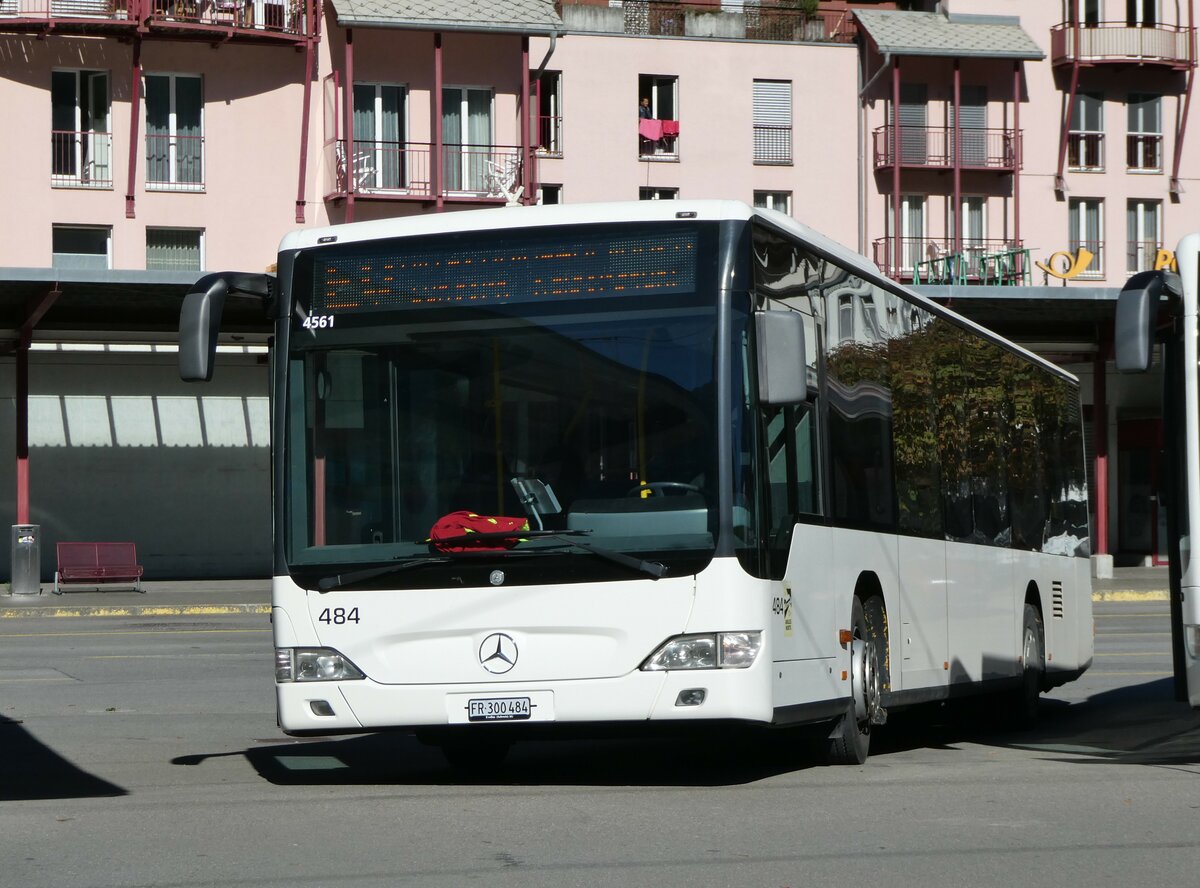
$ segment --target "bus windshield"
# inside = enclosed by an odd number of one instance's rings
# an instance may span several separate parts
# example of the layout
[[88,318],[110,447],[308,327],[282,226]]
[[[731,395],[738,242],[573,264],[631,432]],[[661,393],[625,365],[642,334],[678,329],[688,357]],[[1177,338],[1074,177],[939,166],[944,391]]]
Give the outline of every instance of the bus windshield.
[[[590,578],[637,576],[571,541],[656,560],[673,575],[697,569],[712,556],[717,520],[714,366],[717,335],[713,274],[699,268],[700,232],[676,228],[656,246],[652,230],[632,238],[626,226],[620,247],[638,257],[620,256],[604,234],[506,232],[502,243],[480,245],[478,234],[464,261],[462,244],[447,236],[351,245],[298,261],[287,374],[286,482],[288,563],[306,585],[335,568],[396,565],[396,572],[381,571],[380,587],[486,584],[497,566],[531,583]],[[561,534],[516,534],[484,545],[440,545],[435,527],[463,527],[464,515],[471,532],[527,526]],[[588,259],[586,275],[569,275],[571,257]],[[549,265],[532,271],[519,265],[533,256]],[[423,270],[406,289],[403,278],[409,266]]]

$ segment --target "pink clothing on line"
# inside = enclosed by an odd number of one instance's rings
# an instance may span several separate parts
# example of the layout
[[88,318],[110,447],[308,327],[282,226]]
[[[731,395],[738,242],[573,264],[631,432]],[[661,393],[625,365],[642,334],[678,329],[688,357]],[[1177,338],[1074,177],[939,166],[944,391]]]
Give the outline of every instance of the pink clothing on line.
[[653,141],[657,141],[661,139],[663,135],[663,121],[655,119],[639,119],[639,133],[641,137]]

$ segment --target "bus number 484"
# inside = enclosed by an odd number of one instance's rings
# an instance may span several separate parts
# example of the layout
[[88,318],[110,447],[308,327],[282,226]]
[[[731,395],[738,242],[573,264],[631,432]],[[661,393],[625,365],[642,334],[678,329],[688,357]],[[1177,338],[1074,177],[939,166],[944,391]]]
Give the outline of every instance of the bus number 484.
[[338,625],[343,625],[349,623],[353,623],[357,624],[360,622],[359,613],[359,609],[357,607],[347,610],[344,608],[325,608],[318,617],[319,621],[327,624]]

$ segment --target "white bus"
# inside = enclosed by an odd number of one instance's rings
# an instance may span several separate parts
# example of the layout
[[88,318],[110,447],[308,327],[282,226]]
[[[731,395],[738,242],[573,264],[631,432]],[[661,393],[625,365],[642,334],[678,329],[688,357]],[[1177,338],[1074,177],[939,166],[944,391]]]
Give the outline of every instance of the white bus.
[[279,724],[289,734],[309,736],[403,728],[444,747],[451,762],[497,761],[517,738],[593,731],[822,724],[832,761],[861,763],[888,708],[989,691],[1005,694],[1015,718],[1031,717],[1041,691],[1078,677],[1092,662],[1092,633],[1086,479],[1077,381],[1067,373],[884,278],[873,264],[781,214],[731,202],[675,201],[482,210],[297,231],[281,241],[276,278],[217,273],[198,281],[181,314],[181,374],[187,379],[209,379],[222,301],[230,291],[262,299],[275,323],[273,374],[274,560],[273,615]]
[[1115,333],[1115,358],[1118,371],[1143,373],[1151,368],[1155,342],[1161,342],[1161,366],[1163,378],[1164,475],[1160,490],[1160,504],[1167,509],[1170,603],[1176,697],[1200,709],[1200,565],[1192,558],[1191,528],[1200,528],[1200,392],[1197,314],[1200,237],[1200,233],[1184,236],[1176,250],[1178,273],[1165,270],[1135,274],[1119,296]]

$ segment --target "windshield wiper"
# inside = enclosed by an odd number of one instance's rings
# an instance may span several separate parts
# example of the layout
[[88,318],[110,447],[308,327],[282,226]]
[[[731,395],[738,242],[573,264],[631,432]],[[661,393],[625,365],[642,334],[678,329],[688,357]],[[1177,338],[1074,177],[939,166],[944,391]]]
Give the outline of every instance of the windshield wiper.
[[323,593],[352,584],[415,568],[436,564],[447,563],[451,561],[451,557],[423,557],[417,560],[413,560],[398,564],[391,564],[352,571],[346,573],[323,577],[317,582],[317,590]]
[[639,559],[614,550],[583,542],[573,538],[591,533],[589,530],[542,530],[486,532],[467,534],[461,536],[445,538],[434,541],[435,546],[474,544],[487,541],[522,540],[533,538],[544,538],[557,539],[566,545],[580,549],[612,562],[643,573],[657,580],[667,574],[667,567],[659,562]]

